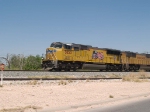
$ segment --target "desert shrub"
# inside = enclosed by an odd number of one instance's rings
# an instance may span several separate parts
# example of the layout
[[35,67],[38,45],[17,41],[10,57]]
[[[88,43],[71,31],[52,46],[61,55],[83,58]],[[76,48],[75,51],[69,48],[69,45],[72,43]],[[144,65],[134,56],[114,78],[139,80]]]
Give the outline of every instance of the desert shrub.
[[140,74],[132,74],[126,75],[122,77],[122,81],[136,82],[143,82],[148,81],[147,74],[143,73],[138,73]]

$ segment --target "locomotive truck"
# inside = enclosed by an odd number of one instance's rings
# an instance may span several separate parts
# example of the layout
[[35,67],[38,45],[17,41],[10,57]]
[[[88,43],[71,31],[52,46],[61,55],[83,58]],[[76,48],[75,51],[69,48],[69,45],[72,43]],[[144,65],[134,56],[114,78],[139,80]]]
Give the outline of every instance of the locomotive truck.
[[64,70],[65,71],[69,71],[71,70],[75,71],[79,69],[97,70],[102,71],[137,71],[141,69],[148,71],[150,71],[150,54],[143,54],[127,51],[123,51],[114,49],[104,48],[92,47],[91,45],[87,45],[71,43],[57,42],[53,42],[46,50],[46,54],[44,58],[42,60],[42,68],[46,70],[50,70],[60,71]]

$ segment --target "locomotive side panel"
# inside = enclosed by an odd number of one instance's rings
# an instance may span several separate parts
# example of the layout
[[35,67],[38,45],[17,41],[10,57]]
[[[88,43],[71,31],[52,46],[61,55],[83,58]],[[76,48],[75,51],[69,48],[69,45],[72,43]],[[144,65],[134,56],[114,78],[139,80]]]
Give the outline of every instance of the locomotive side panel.
[[106,63],[105,64],[109,63],[116,64],[120,64],[121,56],[121,55],[114,52],[110,53],[111,52],[107,52],[109,51],[105,49],[93,49],[95,48],[90,49],[90,53],[89,51],[90,55],[89,53],[90,59],[89,61],[95,63],[104,63],[102,64]]
[[107,57],[106,61],[107,59],[106,63],[115,64],[121,64],[121,51],[117,50],[106,49],[106,57]]
[[99,63],[106,63],[106,57],[105,59],[106,55],[106,51],[104,50],[99,49],[91,48],[89,52],[88,53],[89,60],[88,58],[87,62],[97,63],[101,64]]
[[146,56],[141,54],[137,54],[136,56],[136,60],[137,62],[136,63],[140,65],[146,65]]
[[113,71],[115,70],[120,71],[124,70],[133,71],[140,70],[138,69],[150,70],[150,54],[141,54],[135,53],[128,51],[122,51],[113,49],[103,48],[99,48],[86,45],[76,44],[73,43],[69,44],[64,43],[60,42],[53,42],[50,47],[46,49],[46,52],[45,59],[42,60],[42,67],[45,68],[53,68],[57,70],[65,70],[69,71],[70,70],[74,70],[84,68],[100,70],[104,70],[109,71],[109,70]]

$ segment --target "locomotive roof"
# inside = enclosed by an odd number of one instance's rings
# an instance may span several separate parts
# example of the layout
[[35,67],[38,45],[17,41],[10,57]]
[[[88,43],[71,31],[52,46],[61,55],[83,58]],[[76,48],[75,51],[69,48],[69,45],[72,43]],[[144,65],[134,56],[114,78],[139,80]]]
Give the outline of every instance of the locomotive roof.
[[135,54],[146,55],[150,55],[150,54],[142,53],[135,52],[129,51],[122,51],[117,49],[105,48],[94,47],[90,45],[80,44],[73,43],[59,42],[51,42],[53,43],[57,43],[64,44],[72,46],[88,46],[86,47],[95,49],[99,50],[97,49],[102,50],[109,50],[114,51],[128,53],[130,53],[133,54],[131,53]]
[[69,45],[77,45],[82,46],[93,47],[90,45],[78,44],[72,43],[60,42],[52,42],[55,43],[59,43]]
[[149,58],[150,58],[150,54],[142,53],[135,52],[127,51],[121,51],[125,53],[126,53],[139,55],[148,57]]
[[122,52],[120,50],[108,48],[102,48],[94,47],[90,45],[80,44],[72,43],[60,42],[52,42],[55,43],[59,43],[69,45],[82,46],[86,46],[90,48],[99,49],[104,50],[108,50]]
[[103,48],[101,49],[107,50],[116,51],[120,51],[121,53],[121,50],[114,49],[108,48]]

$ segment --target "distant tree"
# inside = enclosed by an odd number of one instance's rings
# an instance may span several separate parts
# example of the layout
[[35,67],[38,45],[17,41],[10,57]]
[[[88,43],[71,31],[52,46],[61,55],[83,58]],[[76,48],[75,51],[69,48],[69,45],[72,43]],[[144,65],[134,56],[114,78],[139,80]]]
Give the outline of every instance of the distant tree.
[[17,56],[16,55],[12,55],[11,59],[10,57],[11,68],[14,69],[19,69],[19,60]]
[[34,56],[31,55],[27,57],[25,57],[22,55],[11,55],[11,57],[9,57],[9,61],[11,66],[11,69],[20,70],[36,70],[41,68],[41,60],[43,58],[38,55]]
[[38,55],[34,56],[30,55],[30,56],[26,58],[24,68],[22,69],[29,70],[37,70],[41,68],[41,57]]
[[11,69],[17,69],[18,71],[18,69],[22,70],[25,63],[25,59],[23,55],[22,56],[20,55],[12,55],[9,60],[11,67]]

